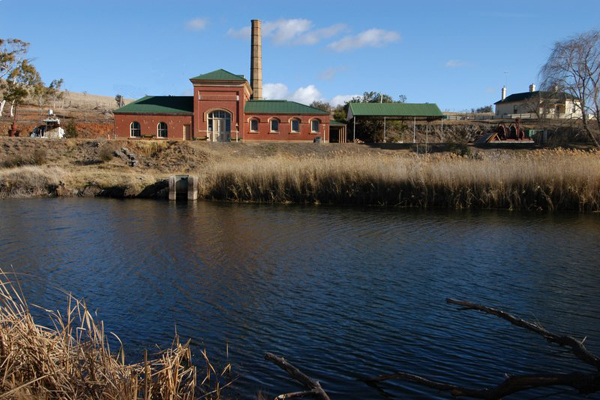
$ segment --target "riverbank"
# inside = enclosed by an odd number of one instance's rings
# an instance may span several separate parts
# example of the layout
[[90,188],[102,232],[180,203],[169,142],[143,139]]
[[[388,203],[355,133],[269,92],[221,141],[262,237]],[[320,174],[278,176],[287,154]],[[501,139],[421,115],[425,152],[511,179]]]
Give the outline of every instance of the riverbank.
[[[3,139],[0,154],[0,198],[51,196],[102,196],[124,198],[167,198],[167,178],[173,174],[191,174],[199,176],[199,197],[206,199],[241,202],[321,204],[378,205],[407,207],[490,208],[521,210],[559,210],[600,211],[600,154],[596,151],[555,149],[551,150],[485,150],[457,147],[429,154],[418,154],[410,150],[389,150],[361,145],[272,144],[214,144],[199,142],[116,141],[86,140],[43,141],[27,139]],[[136,167],[129,166],[129,159],[122,154],[124,148],[135,156]]]

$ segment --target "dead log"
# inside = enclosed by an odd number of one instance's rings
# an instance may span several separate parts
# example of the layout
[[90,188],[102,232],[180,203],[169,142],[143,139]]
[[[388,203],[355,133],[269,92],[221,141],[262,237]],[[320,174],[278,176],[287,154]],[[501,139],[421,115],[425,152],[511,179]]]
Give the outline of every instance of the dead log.
[[392,379],[397,379],[417,384],[441,391],[447,392],[456,397],[466,397],[486,399],[499,399],[523,391],[543,387],[566,386],[574,389],[581,394],[590,394],[600,391],[600,359],[585,348],[583,342],[571,336],[558,335],[549,331],[537,324],[516,317],[506,312],[478,304],[451,299],[446,299],[447,303],[461,306],[461,310],[475,310],[500,317],[514,325],[519,326],[543,336],[548,342],[555,343],[561,346],[569,348],[578,359],[596,368],[597,372],[585,373],[581,372],[522,375],[508,376],[505,380],[495,387],[481,389],[464,387],[448,383],[430,380],[421,376],[403,372],[397,372],[362,380],[371,386],[377,387],[377,383]]
[[308,389],[307,391],[282,394],[276,397],[276,399],[281,400],[291,398],[305,397],[309,396],[324,400],[330,400],[329,397],[322,388],[319,382],[307,376],[297,368],[288,362],[282,357],[277,356],[271,353],[266,353],[265,360],[272,362],[284,370],[295,380],[300,383]]

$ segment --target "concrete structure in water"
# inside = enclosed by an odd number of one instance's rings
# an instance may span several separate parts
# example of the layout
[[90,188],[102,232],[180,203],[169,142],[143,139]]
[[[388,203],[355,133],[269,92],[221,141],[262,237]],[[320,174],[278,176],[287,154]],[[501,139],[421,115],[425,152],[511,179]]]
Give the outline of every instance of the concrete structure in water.
[[[251,66],[251,85],[243,76],[221,69],[197,76],[190,79],[193,86],[193,96],[147,96],[114,111],[115,119],[115,135],[120,138],[139,139],[145,138],[179,140],[190,140],[199,139],[214,142],[244,141],[329,142],[331,117],[328,112],[291,101],[262,99],[262,65],[261,28],[260,21],[252,20]],[[338,140],[345,142],[345,137]]]

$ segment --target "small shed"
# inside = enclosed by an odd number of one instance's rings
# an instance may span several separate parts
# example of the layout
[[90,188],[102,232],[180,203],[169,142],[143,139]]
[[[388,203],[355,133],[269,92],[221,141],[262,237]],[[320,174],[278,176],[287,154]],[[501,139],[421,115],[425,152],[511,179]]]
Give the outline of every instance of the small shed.
[[344,122],[332,119],[330,122],[330,138],[329,143],[347,143],[347,124]]
[[435,103],[350,103],[347,118],[348,121],[353,121],[353,141],[356,137],[356,118],[384,119],[384,139],[386,134],[386,123],[388,119],[395,120],[413,121],[413,141],[416,141],[416,121],[425,121],[429,122],[437,120],[441,120],[443,125],[444,115]]

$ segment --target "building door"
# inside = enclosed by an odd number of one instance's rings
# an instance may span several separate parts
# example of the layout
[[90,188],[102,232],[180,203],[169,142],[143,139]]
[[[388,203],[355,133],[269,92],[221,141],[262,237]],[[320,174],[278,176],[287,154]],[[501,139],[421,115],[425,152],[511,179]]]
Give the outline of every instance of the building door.
[[224,111],[214,111],[208,115],[208,130],[211,135],[211,140],[214,142],[226,142],[230,140],[231,122],[231,116],[228,112]]
[[183,140],[191,140],[191,129],[190,125],[184,125],[183,128]]

